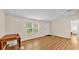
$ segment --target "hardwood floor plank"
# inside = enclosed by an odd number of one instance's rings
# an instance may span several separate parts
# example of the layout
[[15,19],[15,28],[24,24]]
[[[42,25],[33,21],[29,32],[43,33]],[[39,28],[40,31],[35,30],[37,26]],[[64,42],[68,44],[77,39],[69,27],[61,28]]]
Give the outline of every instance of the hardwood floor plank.
[[[74,45],[70,42],[73,40],[69,39],[55,36],[45,36],[43,37],[37,38],[30,40],[29,40],[22,42],[22,46],[25,48],[22,50],[78,50],[79,48],[79,41],[78,44]],[[16,50],[17,48],[17,46],[12,46],[14,47],[7,47],[6,50]]]

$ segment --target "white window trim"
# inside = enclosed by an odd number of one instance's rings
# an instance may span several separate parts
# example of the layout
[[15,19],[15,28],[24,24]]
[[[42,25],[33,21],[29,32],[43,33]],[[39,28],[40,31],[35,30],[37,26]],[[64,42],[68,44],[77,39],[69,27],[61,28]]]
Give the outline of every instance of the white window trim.
[[34,28],[34,24],[37,24],[38,26],[37,30],[38,28],[38,32],[36,33],[35,34],[33,29],[32,32],[31,34],[26,33],[29,35],[37,34],[39,32],[39,24],[37,23],[32,23],[32,28],[27,28],[26,26],[26,31],[28,29],[32,29]]

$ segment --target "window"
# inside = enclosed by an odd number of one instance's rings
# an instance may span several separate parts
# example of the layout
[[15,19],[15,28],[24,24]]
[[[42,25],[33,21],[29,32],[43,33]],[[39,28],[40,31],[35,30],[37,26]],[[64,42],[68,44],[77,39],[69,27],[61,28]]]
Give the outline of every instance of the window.
[[77,26],[78,28],[78,23],[79,21],[78,20],[74,20],[72,21],[71,22],[71,32],[76,33],[77,33],[78,29]]
[[27,34],[33,34],[38,33],[39,28],[39,24],[28,22],[27,21],[26,26]]

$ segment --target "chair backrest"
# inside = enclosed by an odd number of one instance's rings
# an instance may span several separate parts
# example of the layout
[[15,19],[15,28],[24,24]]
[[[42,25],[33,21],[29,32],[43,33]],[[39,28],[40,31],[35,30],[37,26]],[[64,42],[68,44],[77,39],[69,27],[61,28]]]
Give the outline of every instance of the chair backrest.
[[[6,35],[1,38],[0,39],[0,44],[1,42],[6,43],[7,41],[11,41],[16,39],[19,40],[21,39],[19,35],[20,34],[10,34]],[[4,45],[5,47],[5,44]]]

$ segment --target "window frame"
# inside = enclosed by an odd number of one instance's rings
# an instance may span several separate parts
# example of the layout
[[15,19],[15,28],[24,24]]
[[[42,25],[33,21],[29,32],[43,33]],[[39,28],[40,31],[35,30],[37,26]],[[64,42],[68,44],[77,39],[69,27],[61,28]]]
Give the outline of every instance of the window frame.
[[[27,31],[27,30],[32,29],[32,33],[27,33],[28,35],[37,34],[39,31],[39,24],[38,23],[34,23],[28,22],[31,23],[32,28],[27,28],[27,22],[26,25],[26,33]],[[37,32],[34,32],[34,24],[37,24],[37,30],[36,28]]]

